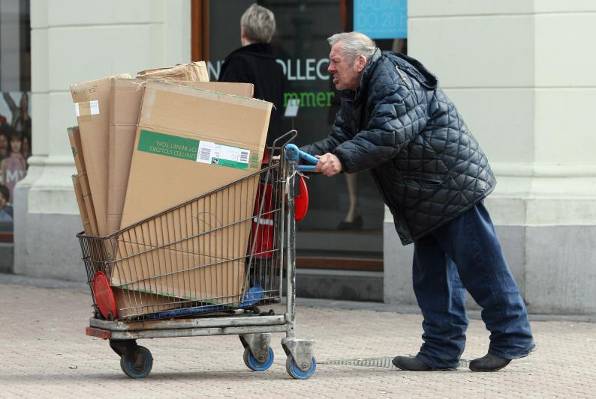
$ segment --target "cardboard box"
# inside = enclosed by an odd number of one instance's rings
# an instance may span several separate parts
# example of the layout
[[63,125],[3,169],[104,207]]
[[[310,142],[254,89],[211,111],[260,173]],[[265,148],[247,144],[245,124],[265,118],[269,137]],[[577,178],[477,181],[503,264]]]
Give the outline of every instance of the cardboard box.
[[266,133],[272,104],[264,101],[196,89],[191,87],[157,82],[147,82],[143,99],[132,160],[121,227],[129,226],[162,211],[260,170],[260,166],[265,146]]
[[[108,221],[120,218],[123,205],[134,143],[139,105],[145,85],[138,80],[124,79],[113,79],[112,106],[110,129],[110,165],[108,215]],[[170,292],[177,291],[169,287],[174,280],[170,278],[157,278],[140,283],[127,285],[128,289],[114,288],[120,317],[122,318],[172,309],[180,307],[180,298],[151,294],[151,285],[158,285]],[[215,91],[222,93],[248,97],[252,97],[254,90],[253,84],[212,82],[182,82],[178,84],[189,85],[196,88]],[[209,269],[193,273],[198,283],[203,285],[201,299],[210,298],[218,298],[221,303],[237,302],[239,297],[233,296],[223,297],[226,293],[222,283],[212,289],[205,283],[216,277]],[[191,264],[191,256],[173,256],[176,250],[161,249],[155,261],[148,262],[153,270],[161,268],[165,271],[171,269],[171,258],[180,265]],[[235,262],[231,268],[241,277],[242,262]],[[241,291],[242,287],[238,283],[230,290],[237,293]],[[119,255],[126,257],[131,253],[130,246]],[[114,217],[114,210],[120,208],[120,216]],[[186,297],[198,297],[188,292]],[[200,263],[200,259],[194,258],[194,262]],[[134,281],[131,276],[125,280]],[[176,276],[183,279],[188,276]],[[137,112],[133,111],[136,105]]]
[[[107,223],[107,204],[108,168],[109,106],[111,84],[110,77],[98,80],[74,84],[70,89],[78,120],[81,138],[83,154],[98,228],[98,234],[103,236],[109,234]],[[117,75],[117,77],[130,78],[130,75]]]
[[247,245],[252,223],[252,209],[245,202],[255,199],[254,187],[258,184],[258,176],[250,178],[234,191],[216,193],[192,201],[118,233],[118,262],[113,266],[112,285],[123,289],[219,304],[238,302],[244,285]]
[[[196,89],[191,87],[150,81],[146,84],[135,142],[121,226],[131,226],[120,233],[118,246],[122,261],[113,269],[112,284],[120,288],[144,291],[148,289],[151,293],[193,300],[208,300],[212,303],[223,303],[240,296],[245,280],[244,268],[254,202],[258,185],[258,175],[222,191],[217,189],[260,170],[272,104],[263,101]],[[201,199],[196,197],[217,190]],[[174,209],[169,209],[178,204],[183,204]]]
[[[79,204],[81,215],[82,217],[85,212],[89,226],[83,230],[89,235],[98,235],[98,230],[96,218],[88,181],[82,148],[80,133],[78,126],[67,128],[67,130],[69,139],[78,176],[77,177],[78,186],[83,204],[84,211],[81,207],[81,204]],[[75,195],[77,188],[75,184]]]
[[[111,234],[121,227],[121,221],[129,173],[142,97],[144,90],[144,81],[132,79],[126,79],[112,78],[112,82],[109,145],[109,155],[108,202],[107,217],[108,229]],[[248,97],[252,97],[255,88],[252,84],[240,83],[206,82],[179,82],[179,84],[191,86],[195,88]]]

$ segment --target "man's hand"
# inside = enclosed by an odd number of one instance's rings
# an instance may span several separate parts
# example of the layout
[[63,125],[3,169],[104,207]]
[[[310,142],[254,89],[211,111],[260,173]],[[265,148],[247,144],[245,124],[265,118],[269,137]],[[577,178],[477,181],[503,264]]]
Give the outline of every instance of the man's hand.
[[335,155],[330,153],[327,153],[319,157],[318,155],[319,161],[316,166],[316,171],[321,173],[327,176],[334,176],[342,171],[342,165],[339,159]]

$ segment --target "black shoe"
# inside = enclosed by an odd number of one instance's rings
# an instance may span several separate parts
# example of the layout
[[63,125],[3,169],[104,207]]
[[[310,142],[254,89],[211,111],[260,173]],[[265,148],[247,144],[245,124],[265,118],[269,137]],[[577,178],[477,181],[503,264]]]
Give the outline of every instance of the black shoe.
[[506,359],[489,353],[483,357],[475,359],[469,362],[469,366],[470,370],[477,372],[486,372],[497,371],[507,366],[511,361],[511,359]]
[[357,216],[356,216],[352,222],[344,221],[340,222],[337,228],[339,230],[358,230],[362,229],[363,224],[363,220],[361,216],[359,215]]
[[413,357],[401,356],[396,356],[392,361],[393,365],[402,370],[409,371],[434,371],[453,370],[449,368],[434,368],[428,365],[417,356]]

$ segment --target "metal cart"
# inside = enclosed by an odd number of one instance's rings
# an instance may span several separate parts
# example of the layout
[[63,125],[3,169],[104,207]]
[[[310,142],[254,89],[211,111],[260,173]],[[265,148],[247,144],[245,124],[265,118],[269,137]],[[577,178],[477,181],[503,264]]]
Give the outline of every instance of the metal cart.
[[[265,371],[273,364],[274,354],[270,345],[272,332],[286,333],[281,343],[287,357],[286,370],[294,379],[306,379],[314,374],[316,367],[312,341],[295,338],[295,200],[299,195],[299,172],[315,168],[299,164],[301,158],[316,164],[317,159],[298,150],[296,146],[289,143],[297,134],[293,131],[279,138],[288,142],[282,146],[273,145],[279,158],[273,157],[269,164],[258,172],[151,217],[104,238],[78,234],[93,300],[94,314],[86,331],[87,335],[109,340],[110,346],[120,357],[121,368],[130,378],[143,378],[149,375],[153,361],[150,350],[137,344],[137,339],[238,334],[244,349],[243,359],[247,367],[255,371]],[[285,280],[286,296],[284,314],[261,311],[264,305],[281,302]]]

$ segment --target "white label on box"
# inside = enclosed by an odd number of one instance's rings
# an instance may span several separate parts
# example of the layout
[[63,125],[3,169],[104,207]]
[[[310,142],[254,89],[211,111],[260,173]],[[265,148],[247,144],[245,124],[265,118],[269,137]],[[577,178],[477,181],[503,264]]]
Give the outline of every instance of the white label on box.
[[93,100],[91,101],[90,102],[90,114],[93,115],[99,115],[100,111],[99,108],[99,104],[98,100]]
[[[99,100],[91,100],[93,101],[89,101],[89,111],[87,111],[86,102],[80,103],[76,103],[75,104],[75,108],[76,116],[79,117],[81,116],[81,108],[83,112],[83,116],[91,115],[91,116],[100,114],[99,104]],[[80,104],[84,104],[83,105],[82,108]]]
[[248,167],[250,156],[250,150],[218,144],[212,142],[204,141],[200,141],[199,144],[196,161],[201,163],[214,164],[218,164],[225,166],[239,168],[244,168]]

